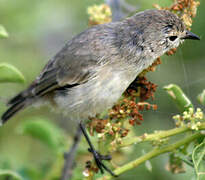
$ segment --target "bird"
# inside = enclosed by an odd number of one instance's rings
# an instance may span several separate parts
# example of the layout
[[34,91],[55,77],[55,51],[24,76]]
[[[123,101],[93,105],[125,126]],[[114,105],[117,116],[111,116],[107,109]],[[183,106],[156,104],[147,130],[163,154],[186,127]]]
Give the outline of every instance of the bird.
[[70,120],[77,122],[80,126],[83,133],[90,146],[90,151],[93,155],[96,163],[102,173],[106,170],[112,175],[116,175],[104,165],[102,161],[110,158],[104,156],[98,153],[90,141],[83,124],[91,117],[93,117],[97,114],[101,113],[110,108],[116,103],[123,93],[142,71],[147,68],[153,63],[155,59],[161,56],[170,49],[178,47],[184,40],[188,39],[199,40],[200,38],[195,34],[187,30],[183,22],[178,16],[167,10],[156,10],[152,9],[139,12],[130,17],[125,18],[124,20],[93,26],[80,33],[67,42],[63,48],[53,57],[47,63],[38,77],[24,90],[8,101],[8,109],[1,117],[2,125],[18,112],[31,105],[49,103],[55,110],[60,112]]

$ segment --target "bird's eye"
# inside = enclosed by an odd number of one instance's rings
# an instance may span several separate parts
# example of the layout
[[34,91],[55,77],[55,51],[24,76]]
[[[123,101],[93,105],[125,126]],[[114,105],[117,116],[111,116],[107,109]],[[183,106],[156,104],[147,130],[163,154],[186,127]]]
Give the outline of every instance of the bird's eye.
[[169,39],[171,41],[175,41],[177,38],[177,36],[170,36]]

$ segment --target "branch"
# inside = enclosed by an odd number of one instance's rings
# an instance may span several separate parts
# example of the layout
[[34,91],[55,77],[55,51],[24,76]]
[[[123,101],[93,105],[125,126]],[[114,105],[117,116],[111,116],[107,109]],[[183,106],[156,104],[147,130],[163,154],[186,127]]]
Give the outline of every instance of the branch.
[[[165,153],[170,152],[182,146],[183,145],[188,144],[194,140],[198,138],[205,136],[199,132],[197,132],[192,135],[187,137],[182,140],[180,140],[172,144],[164,146],[165,147],[158,147],[154,149],[146,154],[140,157],[135,160],[130,162],[125,165],[118,168],[114,170],[114,173],[117,175],[119,175],[129,170],[134,168],[148,160],[161,154]],[[109,180],[113,178],[114,177],[107,175],[109,176],[104,176],[101,178],[96,179],[98,180]]]
[[[169,130],[163,131],[159,131],[155,133],[151,134],[144,134],[141,136],[136,137],[126,138],[123,140],[121,145],[119,145],[119,147],[123,147],[130,146],[130,145],[139,143],[149,141],[153,141],[158,140],[172,136],[183,133],[188,131],[192,131],[192,129],[191,128],[186,126],[181,126],[183,127],[176,128]],[[198,127],[199,130],[205,130],[205,123],[201,123]]]
[[69,180],[71,178],[72,174],[72,170],[74,163],[75,156],[78,144],[79,144],[81,135],[82,133],[80,128],[79,125],[76,131],[76,133],[74,137],[74,141],[72,147],[71,147],[69,152],[67,153],[65,153],[65,161],[62,173],[61,180]]

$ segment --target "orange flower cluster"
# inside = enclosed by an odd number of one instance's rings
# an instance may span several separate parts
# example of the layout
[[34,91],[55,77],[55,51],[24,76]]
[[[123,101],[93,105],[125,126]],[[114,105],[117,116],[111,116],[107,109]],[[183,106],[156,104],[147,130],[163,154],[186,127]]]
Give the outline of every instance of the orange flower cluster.
[[94,131],[96,131],[98,133],[102,133],[104,128],[105,128],[105,127],[109,120],[107,119],[103,119],[96,116],[97,117],[92,117],[88,118],[90,119],[90,121],[87,126],[88,126],[89,130],[89,133],[92,135],[94,135]]
[[153,83],[152,83],[149,81],[147,81],[147,78],[143,76],[144,77],[139,77],[140,91],[140,96],[139,94],[140,102],[142,102],[149,99],[149,98],[153,98],[151,99],[154,100],[154,94],[156,91],[157,85]]
[[154,63],[150,66],[139,75],[140,76],[144,76],[146,73],[147,72],[151,71],[154,72],[156,68],[156,66],[160,65],[162,63],[160,57],[159,57],[153,62]]
[[177,49],[178,48],[174,48],[172,49],[167,52],[166,51],[166,55],[170,56],[176,53]]
[[[119,103],[114,106],[110,111],[109,113],[109,117],[112,119],[117,119],[122,120],[126,118],[129,118],[129,123],[132,125],[137,124],[141,124],[141,121],[143,121],[143,117],[141,113],[139,111],[139,107],[135,100],[133,100],[137,98],[133,98],[136,96],[128,96],[123,98],[120,104]],[[133,94],[135,94],[135,90],[133,90]]]
[[96,133],[101,134],[101,137],[105,135],[109,135],[112,136],[113,141],[114,140],[116,135],[121,138],[127,136],[127,135],[129,131],[127,128],[123,127],[123,124],[119,122],[123,119],[118,118],[116,119],[111,119],[110,115],[107,119],[100,118],[94,117],[95,118],[90,118],[90,121],[87,125],[88,129],[89,129],[89,133],[92,135],[94,135],[94,132],[98,132]]

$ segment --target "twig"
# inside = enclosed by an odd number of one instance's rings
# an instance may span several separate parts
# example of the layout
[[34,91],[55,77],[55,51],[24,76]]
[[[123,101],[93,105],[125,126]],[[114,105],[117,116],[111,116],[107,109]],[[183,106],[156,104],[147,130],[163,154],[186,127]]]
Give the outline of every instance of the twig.
[[117,21],[121,19],[122,19],[123,15],[124,15],[121,8],[120,1],[121,0],[105,0],[106,3],[111,7],[112,11],[112,21]]
[[[114,170],[114,173],[117,175],[119,175],[131,169],[136,167],[141,164],[150,159],[164,153],[170,152],[186,144],[188,144],[194,140],[203,136],[205,136],[199,132],[197,132],[192,135],[187,137],[172,144],[167,145],[163,147],[159,147],[154,149],[146,154],[140,157],[135,160],[130,162],[125,165],[118,168]],[[102,178],[96,179],[99,180],[108,180],[112,179],[112,176],[103,176]]]
[[[126,138],[122,141],[122,144],[118,147],[124,147],[143,142],[150,141],[161,140],[159,139],[165,138],[179,134],[189,131],[193,131],[192,130],[191,128],[186,126],[181,126],[183,127],[176,128],[169,130],[163,131],[159,131],[155,133],[151,134],[145,134],[141,136],[136,137]],[[205,128],[205,123],[201,123],[198,127],[199,130],[204,130]]]
[[75,156],[78,144],[79,144],[82,132],[81,131],[80,127],[78,125],[78,129],[77,127],[76,133],[73,139],[73,144],[68,153],[65,153],[65,160],[63,169],[62,173],[61,180],[69,180],[71,178],[72,174],[72,170],[74,163]]
[[[126,0],[105,0],[105,3],[109,5],[111,7],[112,11],[112,21],[118,21],[126,17],[129,13],[134,12],[135,12],[137,8],[138,9],[137,5],[136,7],[131,5],[126,2],[124,1]],[[122,11],[124,10],[127,12]]]

